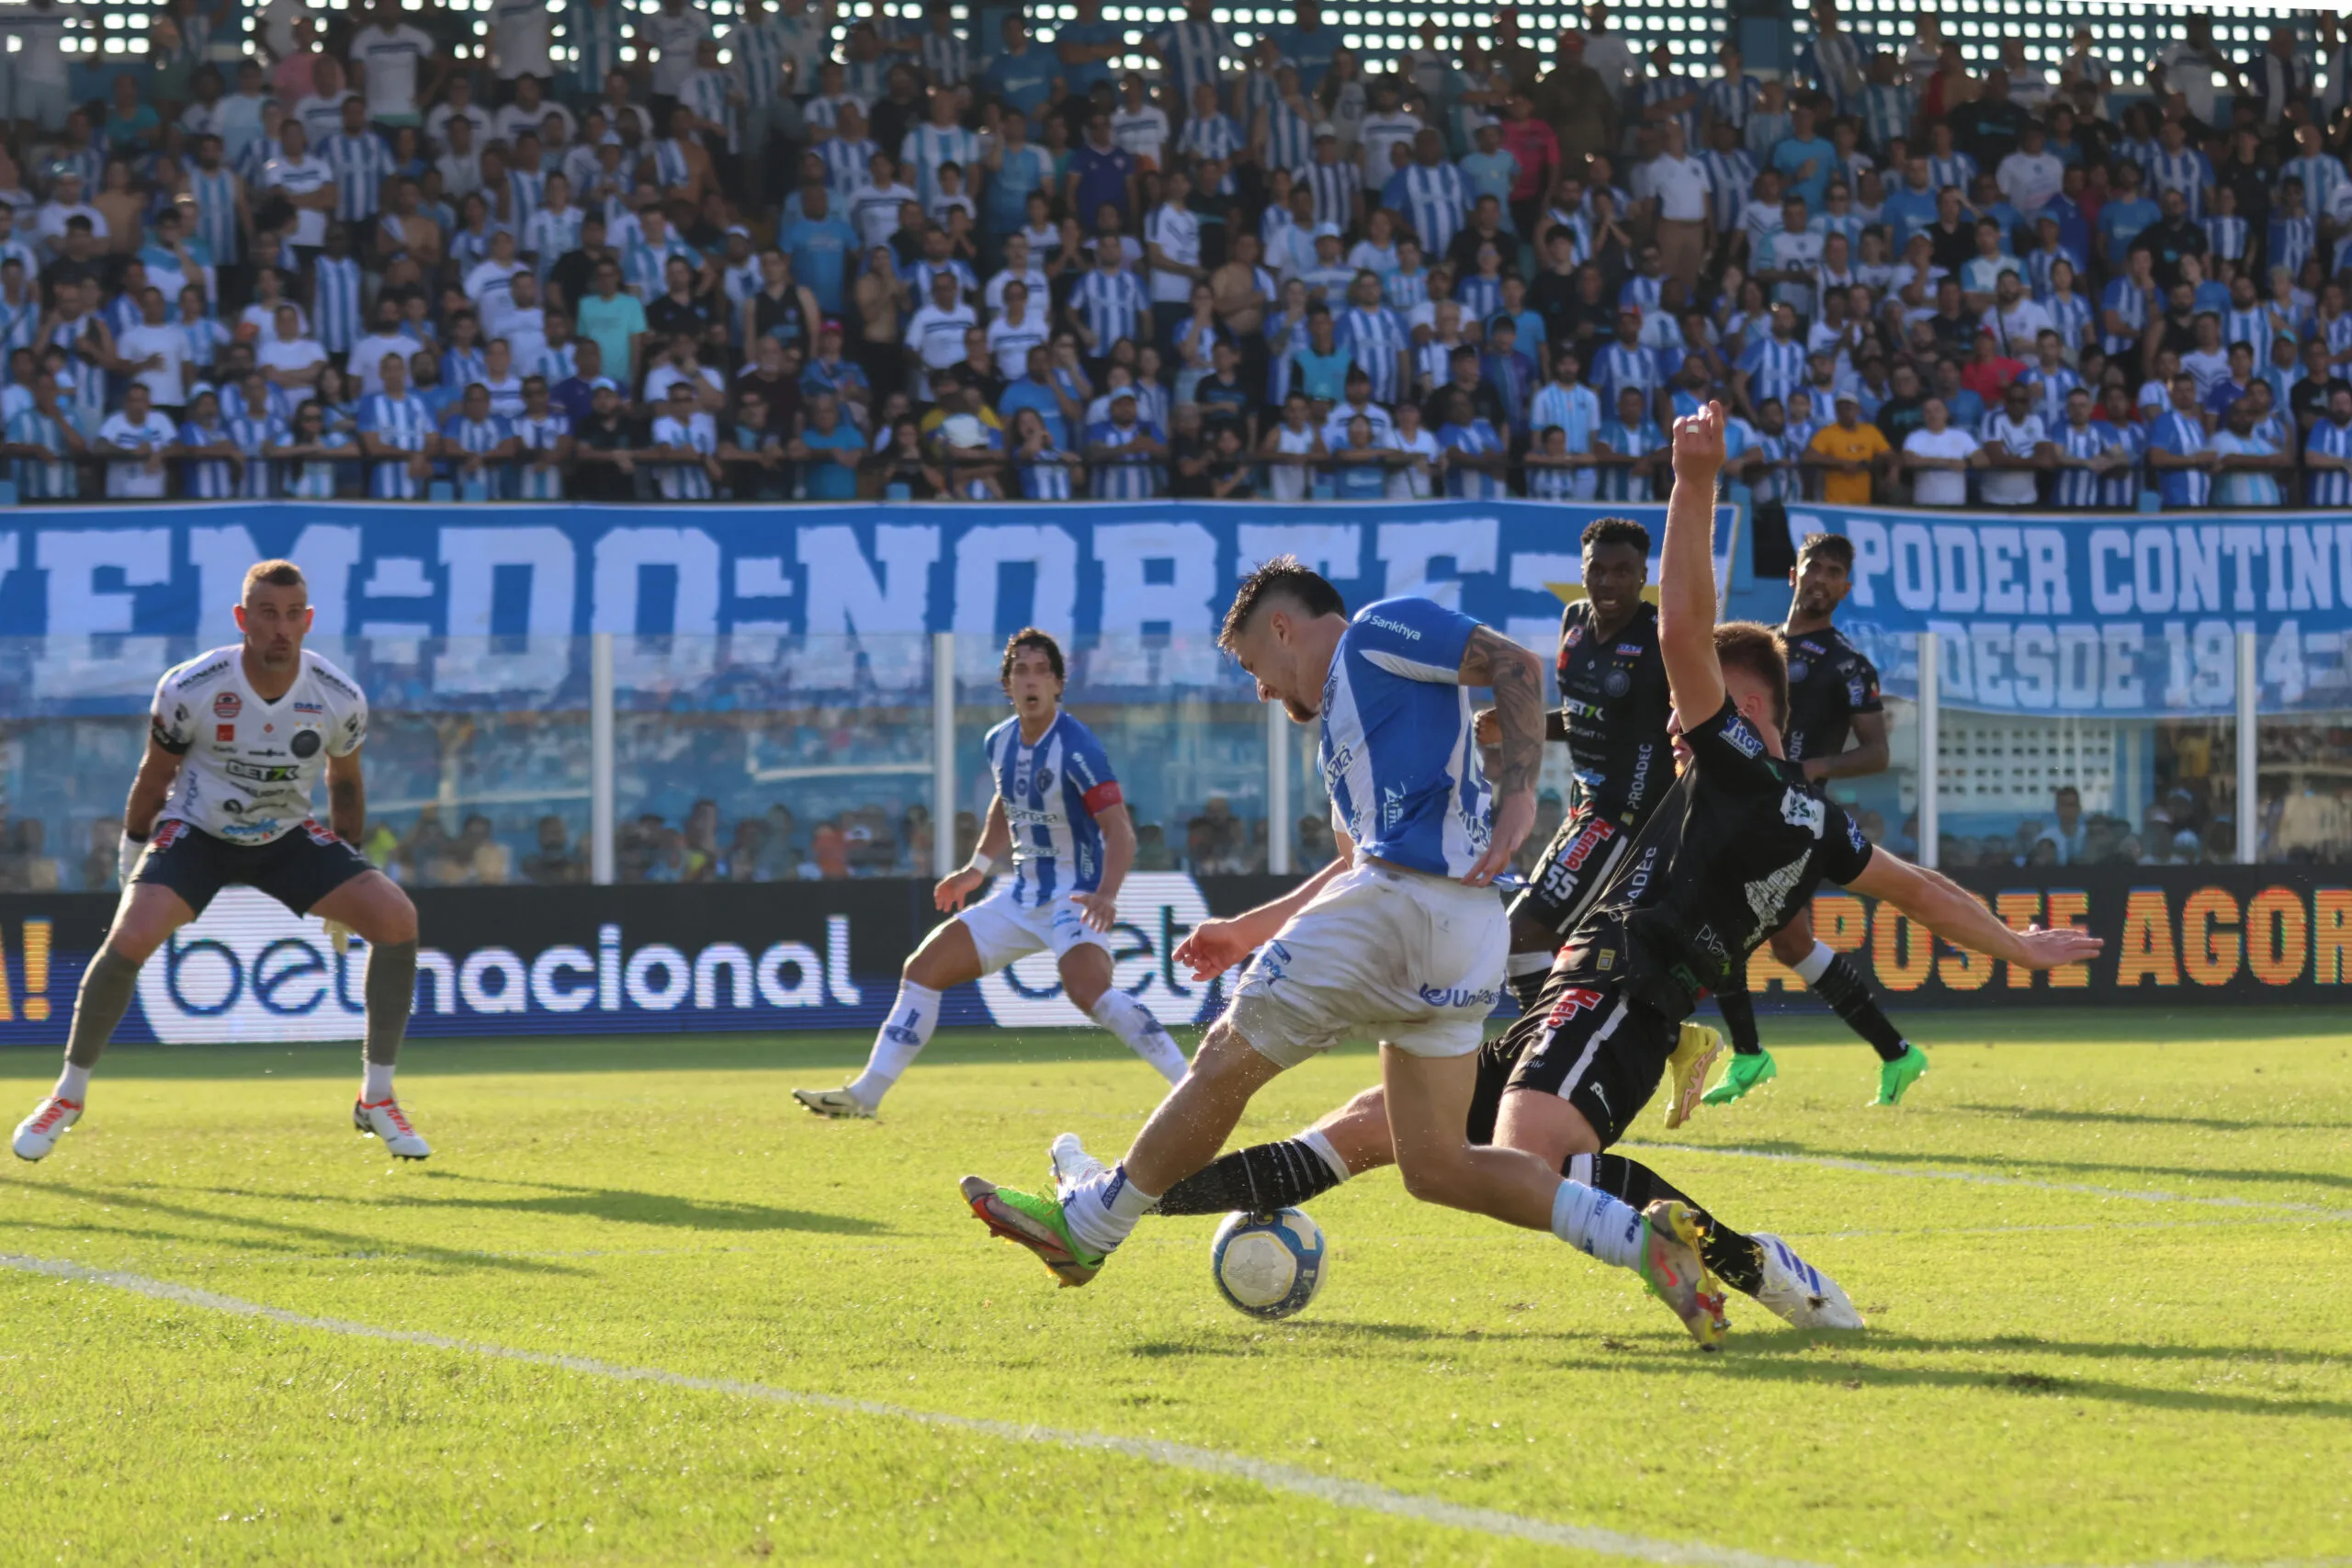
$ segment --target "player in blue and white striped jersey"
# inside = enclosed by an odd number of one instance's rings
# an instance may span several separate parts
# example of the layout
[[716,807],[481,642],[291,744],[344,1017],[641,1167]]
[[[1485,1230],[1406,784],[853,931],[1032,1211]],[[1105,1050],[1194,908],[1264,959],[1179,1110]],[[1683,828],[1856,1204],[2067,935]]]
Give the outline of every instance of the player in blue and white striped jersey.
[[2352,388],[2338,378],[2330,389],[2326,418],[2314,423],[2304,447],[2308,502],[2311,506],[2340,509],[2352,506]]
[[[902,980],[862,1073],[840,1089],[793,1089],[795,1099],[817,1115],[867,1119],[924,1047],[939,1020],[943,993],[1040,952],[1053,952],[1063,988],[1071,1004],[1120,1039],[1171,1083],[1182,1079],[1187,1066],[1182,1050],[1148,1010],[1115,985],[1107,935],[1118,919],[1118,893],[1134,861],[1136,837],[1118,782],[1096,737],[1061,706],[1068,668],[1054,637],[1033,626],[1012,634],[1000,661],[1000,682],[1014,715],[989,731],[983,744],[995,793],[971,861],[937,883],[933,904],[952,918],[934,929],[902,966]],[[963,907],[1008,857],[1007,871],[985,900]]]

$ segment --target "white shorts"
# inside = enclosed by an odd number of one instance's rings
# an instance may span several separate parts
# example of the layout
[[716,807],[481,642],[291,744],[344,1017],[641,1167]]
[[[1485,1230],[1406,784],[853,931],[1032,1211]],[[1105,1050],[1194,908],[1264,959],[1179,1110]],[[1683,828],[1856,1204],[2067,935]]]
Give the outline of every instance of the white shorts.
[[1079,945],[1109,946],[1104,935],[1087,928],[1074,898],[1065,894],[1042,906],[1015,904],[1012,896],[1013,879],[1007,877],[996,892],[956,916],[970,932],[983,973],[992,973],[1018,960],[1043,951],[1051,951],[1058,959]]
[[1369,863],[1335,877],[1276,934],[1245,973],[1226,1019],[1256,1051],[1284,1068],[1295,1066],[1351,1033],[1368,1034],[1417,1056],[1450,1058],[1476,1052],[1503,981],[1510,922],[1496,891]]

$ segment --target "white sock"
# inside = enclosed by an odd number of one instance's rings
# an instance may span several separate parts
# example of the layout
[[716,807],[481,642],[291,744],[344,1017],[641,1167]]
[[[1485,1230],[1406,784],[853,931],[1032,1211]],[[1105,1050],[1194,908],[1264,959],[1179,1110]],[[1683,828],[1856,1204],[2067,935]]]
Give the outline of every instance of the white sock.
[[53,1091],[55,1097],[77,1104],[85,1103],[90,1071],[88,1067],[76,1066],[69,1062],[64,1066]]
[[364,1103],[374,1104],[393,1097],[394,1065],[369,1061],[363,1064],[363,1088],[360,1095]]
[[1612,1196],[1571,1180],[1563,1180],[1555,1194],[1551,1227],[1557,1237],[1600,1261],[1630,1269],[1638,1268],[1642,1219],[1638,1212]]
[[1810,987],[1815,984],[1835,961],[1837,955],[1833,950],[1825,943],[1816,942],[1810,953],[1793,965],[1794,972]]
[[942,993],[902,978],[896,999],[877,1035],[865,1068],[848,1087],[849,1092],[870,1110],[878,1105],[884,1096],[922,1051],[936,1026]]
[[1352,1173],[1328,1137],[1319,1128],[1311,1128],[1299,1134],[1298,1141],[1305,1143],[1321,1157],[1338,1179],[1344,1181],[1351,1178]]
[[1182,1081],[1189,1067],[1182,1050],[1155,1016],[1134,998],[1114,987],[1105,991],[1088,1014],[1095,1023],[1112,1032],[1171,1084]]
[[1160,1194],[1146,1194],[1129,1181],[1123,1164],[1109,1173],[1099,1175],[1073,1190],[1064,1201],[1063,1214],[1074,1237],[1091,1250],[1107,1255],[1125,1239],[1138,1219],[1158,1203]]

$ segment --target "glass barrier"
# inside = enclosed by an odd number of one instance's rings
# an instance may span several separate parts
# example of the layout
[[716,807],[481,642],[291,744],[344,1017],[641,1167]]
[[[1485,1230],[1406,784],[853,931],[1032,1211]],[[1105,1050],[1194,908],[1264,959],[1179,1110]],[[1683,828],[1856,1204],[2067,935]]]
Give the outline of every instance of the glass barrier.
[[2257,733],[2258,859],[2265,863],[2340,866],[2352,863],[2352,715],[2264,716]]
[[933,705],[931,637],[922,634],[880,637],[738,634],[721,637],[622,637],[615,638],[616,870],[620,882],[807,880],[933,874]]

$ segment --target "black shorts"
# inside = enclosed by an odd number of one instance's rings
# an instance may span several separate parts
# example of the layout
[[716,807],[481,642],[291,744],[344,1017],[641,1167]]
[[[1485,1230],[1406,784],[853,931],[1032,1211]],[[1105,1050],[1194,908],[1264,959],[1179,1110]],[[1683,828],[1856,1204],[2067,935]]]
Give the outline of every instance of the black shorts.
[[1576,929],[1623,861],[1634,836],[1634,830],[1580,803],[1562,823],[1522,889],[1509,907],[1511,920],[1532,919],[1564,941]]
[[374,869],[368,859],[325,827],[311,820],[272,840],[258,844],[233,844],[175,819],[159,822],[134,871],[132,883],[158,885],[176,893],[199,917],[223,886],[252,886],[300,916],[346,882]]
[[1491,1144],[1503,1096],[1511,1089],[1537,1090],[1565,1098],[1585,1116],[1605,1149],[1620,1141],[1656,1091],[1679,1036],[1679,1024],[1625,995],[1621,987],[1572,979],[1554,971],[1534,1008],[1482,1047],[1468,1133],[1473,1145]]

